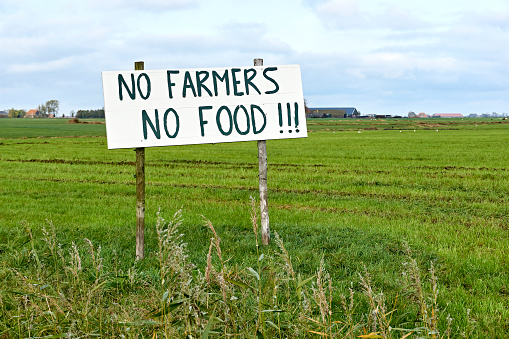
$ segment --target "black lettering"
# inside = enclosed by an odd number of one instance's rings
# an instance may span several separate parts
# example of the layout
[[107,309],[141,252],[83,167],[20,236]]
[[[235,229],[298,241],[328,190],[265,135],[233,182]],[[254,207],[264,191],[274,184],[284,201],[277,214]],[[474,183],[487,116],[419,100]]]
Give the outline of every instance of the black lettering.
[[147,123],[148,123],[157,139],[160,139],[160,131],[158,115],[158,111],[159,110],[155,109],[155,120],[156,124],[155,128],[154,125],[150,119],[146,111],[142,109],[142,121],[144,137],[145,141],[147,138]]
[[[150,79],[146,73],[141,73],[138,77],[137,81],[138,91],[142,99],[146,100],[150,95],[151,91],[151,84]],[[144,96],[142,92],[140,84],[140,80],[143,76],[144,77],[146,81],[147,87],[147,94]]]
[[131,79],[132,87],[131,85],[132,90],[130,90],[127,84],[122,75],[123,74],[118,74],[118,80],[119,94],[119,98],[122,102],[123,98],[122,87],[122,84],[126,90],[129,96],[132,100],[135,100],[135,87],[134,74],[131,74]]
[[238,86],[241,82],[236,79],[236,73],[241,71],[241,69],[237,68],[231,68],[233,87],[235,97],[236,96],[243,96],[244,94],[243,92],[239,92],[238,89],[237,84]]
[[264,92],[267,94],[273,94],[279,91],[279,86],[277,82],[274,79],[267,75],[267,72],[272,71],[276,71],[277,69],[277,67],[269,67],[263,70],[263,76],[268,80],[274,84],[275,88],[274,90]]
[[197,96],[196,91],[194,86],[189,72],[187,70],[185,73],[183,89],[183,98],[187,97],[186,96],[186,89],[189,88],[192,90],[194,97],[196,97]]
[[[241,135],[245,135],[249,133],[250,129],[250,122],[249,115],[246,108],[242,105],[238,105],[234,111],[234,115],[233,118],[236,131]],[[246,117],[246,129],[245,131],[241,131],[238,125],[237,116],[239,109],[241,109],[243,110]]]
[[[216,123],[221,134],[225,136],[226,136],[230,135],[233,129],[233,125],[232,116],[231,112],[227,106],[221,106],[217,112],[216,119]],[[228,131],[223,130],[220,118],[221,117],[221,113],[224,109],[227,112],[229,121],[229,127]]]
[[[174,109],[170,108],[166,110],[164,116],[164,127],[166,135],[170,138],[175,138],[177,135],[179,131],[179,117],[177,113]],[[175,118],[175,130],[174,134],[170,134],[168,130],[167,123],[168,114],[170,113],[171,112],[174,114]]]
[[177,70],[167,70],[167,78],[168,88],[169,98],[172,99],[173,97],[172,91],[172,87],[176,84],[171,81],[171,74],[179,74],[179,71]]
[[[252,83],[252,81],[255,77],[257,73],[256,70],[257,69],[250,68],[252,69],[248,69],[244,70],[244,79],[245,83],[246,95],[249,95],[249,86],[250,86],[259,94],[261,94],[260,90],[256,87],[256,85]],[[252,73],[252,75],[248,76],[249,73]]]
[[218,80],[222,82],[225,82],[226,88],[226,95],[230,95],[229,79],[227,70],[225,70],[222,78],[216,71],[212,71],[213,82],[214,86],[214,95],[217,96],[218,96],[218,92],[217,81]]
[[203,120],[203,110],[207,109],[208,110],[212,109],[212,106],[200,106],[199,109],[199,114],[201,133],[202,138],[204,135],[204,125],[209,123],[207,122],[209,121]]
[[[253,132],[254,134],[258,134],[262,132],[266,126],[267,118],[266,120],[266,115],[261,108],[257,105],[252,104],[251,107],[251,115],[253,128]],[[263,124],[259,130],[256,129],[255,116],[255,109],[259,111],[261,114],[263,118]]]
[[[200,71],[196,72],[196,84],[198,96],[201,97],[202,95],[202,88],[210,95],[208,96],[212,96],[212,92],[204,85],[204,82],[209,78],[209,74],[208,71]],[[203,74],[203,78],[201,77]]]

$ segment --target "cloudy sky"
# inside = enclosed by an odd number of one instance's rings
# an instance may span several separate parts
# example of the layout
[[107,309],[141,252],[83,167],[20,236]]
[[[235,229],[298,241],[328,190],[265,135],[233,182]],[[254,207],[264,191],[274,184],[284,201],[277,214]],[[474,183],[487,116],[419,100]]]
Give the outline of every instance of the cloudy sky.
[[509,0],[170,0],[0,0],[0,109],[16,108],[31,109],[51,99],[60,100],[60,113],[68,114],[72,110],[102,108],[103,104],[101,72],[108,70],[132,70],[136,60],[145,61],[145,69],[166,69],[245,66],[253,65],[253,58],[263,58],[265,65],[297,64],[301,66],[304,94],[310,107],[357,107],[362,113],[393,114],[405,115],[410,111],[432,113],[460,113],[509,112]]

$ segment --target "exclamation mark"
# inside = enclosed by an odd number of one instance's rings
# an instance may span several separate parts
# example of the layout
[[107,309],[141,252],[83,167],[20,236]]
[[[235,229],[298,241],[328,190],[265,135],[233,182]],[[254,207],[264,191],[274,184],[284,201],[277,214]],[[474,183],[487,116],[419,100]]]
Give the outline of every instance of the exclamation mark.
[[296,133],[299,133],[298,124],[299,126],[298,110],[298,105],[297,101],[294,105],[295,109],[295,123]]
[[[287,103],[287,107],[288,123],[288,127],[292,128],[291,127],[291,107],[290,103]],[[292,131],[293,130],[289,129],[289,133],[292,133]]]
[[[279,122],[279,123],[280,128],[284,127],[283,126],[283,122],[282,111],[281,103],[278,103]],[[283,131],[281,128],[280,132],[281,133],[283,133]]]

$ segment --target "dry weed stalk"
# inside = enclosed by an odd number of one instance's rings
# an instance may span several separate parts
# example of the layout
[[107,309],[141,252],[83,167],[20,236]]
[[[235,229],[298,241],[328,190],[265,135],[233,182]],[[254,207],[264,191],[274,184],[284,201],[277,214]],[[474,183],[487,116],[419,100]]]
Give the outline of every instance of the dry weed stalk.
[[57,242],[56,231],[52,221],[50,220],[46,220],[48,225],[49,225],[49,229],[43,225],[42,228],[43,235],[42,239],[46,244],[55,262],[55,266],[57,263],[57,257],[61,258],[61,263],[64,267],[66,263],[63,253],[62,245]]
[[43,236],[43,240],[46,244],[52,255],[53,256],[57,255],[56,254],[57,243],[56,240],[56,233],[55,228],[52,222],[53,221],[46,220],[49,226],[49,231],[43,224],[42,228]]
[[342,322],[344,325],[344,329],[347,329],[347,334],[342,338],[353,338],[355,337],[353,333],[354,329],[358,326],[354,322],[353,318],[354,312],[354,296],[353,283],[350,284],[352,285],[348,288],[349,292],[348,301],[345,295],[341,294],[340,299],[341,305],[345,314],[346,318],[344,322]]
[[[327,323],[329,318],[332,314],[330,307],[331,299],[331,292],[330,290],[331,286],[330,281],[330,277],[329,273],[325,270],[324,265],[324,257],[322,256],[319,267],[317,271],[317,277],[316,281],[317,287],[313,289],[313,296],[319,307],[323,325]],[[327,297],[327,287],[323,286],[325,282],[329,282],[329,297]]]
[[94,252],[94,247],[92,243],[88,238],[84,238],[84,240],[89,246],[89,253],[91,257],[93,266],[95,271],[96,279],[96,283],[98,282],[101,275],[101,273],[103,266],[103,259],[101,256],[101,248],[100,244]]
[[382,292],[375,294],[372,288],[370,276],[365,266],[364,269],[364,276],[359,273],[360,280],[363,291],[368,300],[370,311],[368,319],[368,324],[372,333],[380,332],[380,335],[384,338],[392,338],[392,329],[390,325],[390,316],[394,311],[387,312],[384,293]]
[[160,270],[161,285],[163,286],[170,281],[173,283],[168,288],[172,290],[176,287],[180,286],[182,291],[186,288],[186,283],[190,278],[189,265],[194,266],[188,260],[188,256],[186,248],[187,244],[183,242],[183,234],[178,234],[178,229],[182,222],[181,211],[179,209],[168,223],[160,214],[158,210],[157,217],[156,229],[158,237],[158,248],[157,257],[159,262]]
[[[407,255],[407,262],[403,263],[405,270],[403,274],[407,284],[407,288],[410,292],[410,296],[419,308],[419,314],[423,324],[427,331],[426,335],[432,338],[440,338],[440,333],[438,327],[439,313],[438,302],[438,285],[433,262],[432,261],[429,269],[431,286],[432,290],[428,299],[421,279],[421,274],[416,260],[411,255],[411,251],[408,245],[405,243],[405,248]],[[430,304],[428,304],[427,298],[430,302]]]
[[212,237],[210,240],[210,244],[207,256],[207,264],[205,270],[205,278],[207,282],[208,285],[210,285],[210,273],[214,271],[214,267],[212,265],[212,250],[214,246],[214,240]]
[[[205,226],[210,229],[213,235],[211,239],[211,243],[209,247],[209,252],[207,256],[206,279],[209,283],[211,275],[215,277],[217,283],[219,284],[224,303],[227,303],[227,296],[228,288],[226,284],[225,277],[225,263],[222,258],[222,254],[220,246],[220,239],[211,221],[202,216],[205,222]],[[220,272],[217,272],[212,264],[212,247],[216,248],[216,253],[218,257],[220,262],[221,268]]]
[[66,267],[66,269],[70,271],[74,276],[77,280],[79,277],[79,273],[82,269],[81,257],[80,256],[79,250],[73,240],[71,247],[71,249],[69,249],[70,260],[69,264],[71,265]]
[[282,258],[285,264],[284,267],[288,275],[292,277],[292,279],[295,279],[295,273],[291,262],[291,258],[284,246],[282,239],[280,237],[277,232],[274,232],[275,236],[275,241],[281,252],[282,253],[275,253],[278,255]]

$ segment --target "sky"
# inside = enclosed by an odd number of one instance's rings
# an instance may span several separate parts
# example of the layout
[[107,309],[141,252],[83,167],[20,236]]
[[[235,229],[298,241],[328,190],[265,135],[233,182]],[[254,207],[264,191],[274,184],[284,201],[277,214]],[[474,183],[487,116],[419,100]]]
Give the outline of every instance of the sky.
[[389,114],[406,116],[409,111],[432,113],[509,113],[509,0],[177,0],[0,0],[0,109],[33,109],[49,100],[60,100],[60,115],[83,109],[98,109],[104,106],[101,72],[133,70],[135,61],[145,61],[145,69],[172,69],[252,66],[255,58],[264,58],[264,65],[300,65],[304,95],[309,107],[355,107],[363,114]]

